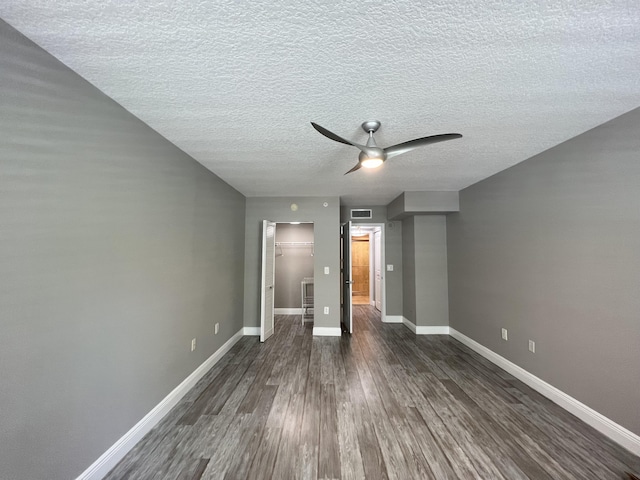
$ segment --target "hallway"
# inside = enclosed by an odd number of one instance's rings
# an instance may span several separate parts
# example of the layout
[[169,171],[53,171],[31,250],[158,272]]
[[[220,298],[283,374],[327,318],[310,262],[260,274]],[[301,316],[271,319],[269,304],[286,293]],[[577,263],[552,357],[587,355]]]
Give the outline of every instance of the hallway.
[[377,479],[382,478],[417,479],[622,479],[624,471],[640,471],[640,459],[613,444],[602,435],[448,336],[416,336],[401,324],[381,324],[379,313],[371,306],[354,306],[354,336],[312,338],[310,324],[302,326],[298,316],[277,316],[275,335],[262,346],[255,337],[244,337],[154,429],[109,473],[108,480],[125,479]]

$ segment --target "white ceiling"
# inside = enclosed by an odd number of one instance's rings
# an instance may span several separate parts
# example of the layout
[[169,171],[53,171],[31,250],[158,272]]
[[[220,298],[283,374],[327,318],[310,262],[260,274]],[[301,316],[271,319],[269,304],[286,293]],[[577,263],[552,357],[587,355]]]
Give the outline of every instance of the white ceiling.
[[[347,204],[386,204],[403,191],[458,190],[517,163],[640,105],[640,6],[637,0],[585,0],[565,1],[479,0],[471,1],[437,0],[429,2],[393,0],[352,2],[283,0],[276,2],[253,2],[237,0],[100,0],[14,0],[0,3],[1,17],[247,196],[340,195]],[[389,160],[381,169],[342,175],[356,163],[358,150],[323,137],[310,126],[311,120],[344,137],[363,144],[367,139],[359,124],[375,118],[383,122],[376,139],[382,147],[428,135],[461,132],[465,138],[428,146]]]

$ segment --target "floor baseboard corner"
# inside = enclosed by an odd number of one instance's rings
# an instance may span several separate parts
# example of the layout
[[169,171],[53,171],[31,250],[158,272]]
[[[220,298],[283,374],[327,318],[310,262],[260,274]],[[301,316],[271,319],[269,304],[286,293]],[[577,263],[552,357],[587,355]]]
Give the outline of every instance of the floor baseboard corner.
[[260,327],[244,327],[242,331],[244,336],[259,336],[260,334]]

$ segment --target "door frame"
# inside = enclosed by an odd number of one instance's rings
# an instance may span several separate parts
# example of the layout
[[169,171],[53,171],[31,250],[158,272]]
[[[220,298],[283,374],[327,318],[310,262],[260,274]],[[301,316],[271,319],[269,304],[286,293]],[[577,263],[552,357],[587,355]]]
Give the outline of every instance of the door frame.
[[[341,324],[348,334],[353,334],[353,282],[352,277],[353,273],[352,264],[352,222],[348,221],[340,226],[340,237],[341,244],[340,261],[341,267],[340,271],[341,289]],[[347,253],[347,260],[345,263],[345,250]]]

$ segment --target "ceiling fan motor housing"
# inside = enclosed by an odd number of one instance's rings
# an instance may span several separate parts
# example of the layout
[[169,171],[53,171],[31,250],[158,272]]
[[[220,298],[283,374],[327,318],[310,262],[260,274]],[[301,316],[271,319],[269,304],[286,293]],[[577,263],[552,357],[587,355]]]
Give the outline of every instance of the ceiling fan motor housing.
[[375,120],[371,121],[367,121],[363,123],[362,123],[361,127],[362,127],[364,131],[368,133],[371,132],[375,133],[380,127],[382,122]]

